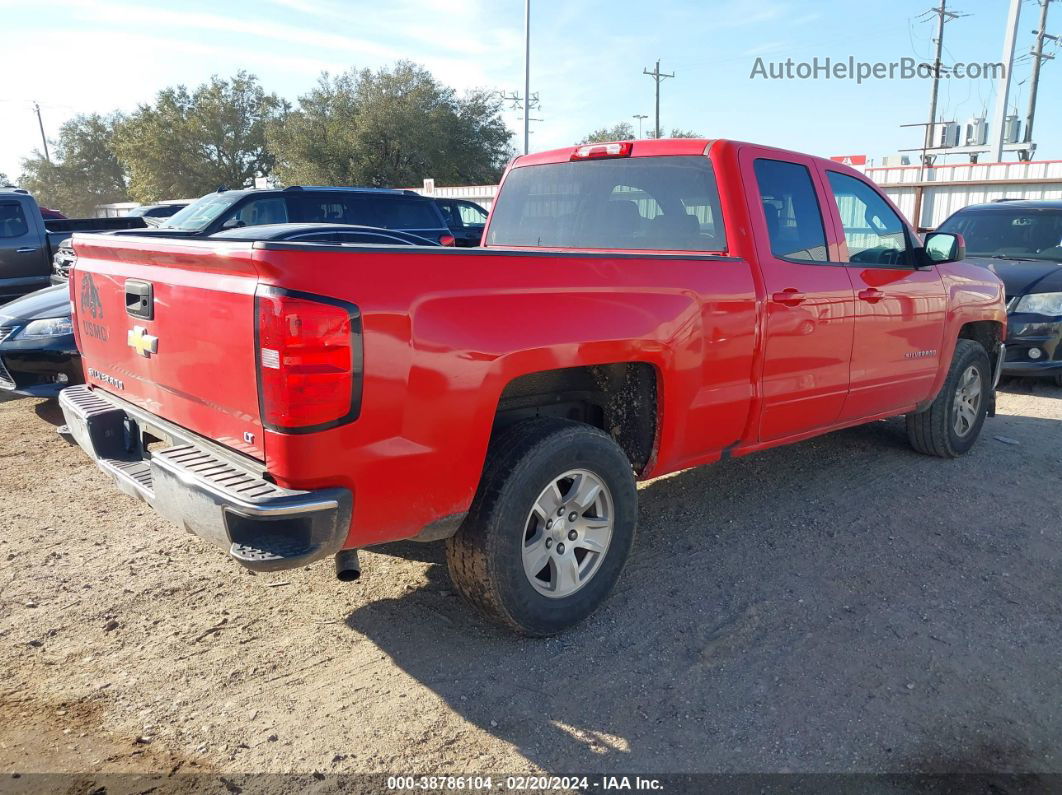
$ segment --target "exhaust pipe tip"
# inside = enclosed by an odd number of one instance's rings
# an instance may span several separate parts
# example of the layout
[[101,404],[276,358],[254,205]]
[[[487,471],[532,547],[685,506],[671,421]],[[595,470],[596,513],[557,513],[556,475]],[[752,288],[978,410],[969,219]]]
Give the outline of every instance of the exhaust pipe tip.
[[355,548],[341,551],[335,555],[335,566],[337,579],[343,582],[353,582],[358,580],[361,575],[361,568],[358,556],[358,552]]

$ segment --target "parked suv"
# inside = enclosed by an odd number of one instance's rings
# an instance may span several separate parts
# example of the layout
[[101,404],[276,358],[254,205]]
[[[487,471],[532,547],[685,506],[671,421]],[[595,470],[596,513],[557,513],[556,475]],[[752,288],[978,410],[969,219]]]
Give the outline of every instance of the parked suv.
[[437,206],[431,200],[411,191],[367,188],[292,186],[282,189],[250,190],[224,190],[202,197],[149,231],[152,236],[204,237],[225,230],[258,225],[285,223],[330,223],[366,226],[409,232],[442,245],[454,245],[454,238]]

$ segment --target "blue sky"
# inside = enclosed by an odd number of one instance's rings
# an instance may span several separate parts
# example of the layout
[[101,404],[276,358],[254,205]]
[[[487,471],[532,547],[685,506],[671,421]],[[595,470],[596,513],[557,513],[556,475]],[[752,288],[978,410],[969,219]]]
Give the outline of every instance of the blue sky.
[[[592,129],[653,112],[653,82],[641,72],[660,57],[663,70],[678,75],[663,83],[662,126],[690,128],[710,137],[733,137],[826,155],[864,153],[875,158],[921,143],[919,131],[898,125],[926,120],[930,86],[923,80],[838,81],[749,79],[757,55],[769,60],[825,58],[891,61],[907,57],[930,60],[933,23],[920,16],[935,0],[865,0],[859,3],[728,0],[532,0],[532,88],[542,98],[531,140],[532,150],[568,145]],[[40,144],[31,100],[40,102],[50,138],[64,120],[79,112],[131,110],[167,84],[197,85],[214,73],[227,76],[242,68],[257,74],[267,88],[293,100],[312,85],[321,71],[339,72],[351,66],[375,68],[405,57],[426,65],[441,80],[459,89],[479,86],[506,91],[523,90],[523,0],[241,0],[165,3],[136,0],[0,0],[0,36],[9,70],[0,87],[0,171],[16,177],[20,160]],[[955,10],[966,15],[947,25],[945,61],[998,61],[1001,55],[1006,0],[950,0]],[[1062,157],[1062,59],[1044,65],[1037,122],[1038,159]],[[985,80],[942,80],[940,113],[960,121],[994,107],[995,83]],[[1033,0],[1025,0],[1017,52],[1029,50],[1038,12]],[[1024,117],[1029,59],[1017,65],[1011,99]],[[1062,4],[1055,5],[1050,28],[1062,34]],[[513,131],[522,130],[516,111],[506,114]]]

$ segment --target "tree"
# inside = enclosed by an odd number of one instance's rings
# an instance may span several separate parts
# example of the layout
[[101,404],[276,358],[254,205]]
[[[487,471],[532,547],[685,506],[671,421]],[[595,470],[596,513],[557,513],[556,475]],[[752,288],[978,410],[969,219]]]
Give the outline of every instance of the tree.
[[635,140],[635,136],[633,128],[631,124],[627,122],[621,122],[611,127],[600,128],[592,132],[576,144],[581,145],[596,143]]
[[[672,128],[670,134],[661,137],[678,138],[702,138],[703,136],[691,130],[682,130],[678,128]],[[650,130],[647,137],[651,138],[655,138],[655,131]]]
[[501,118],[501,101],[491,92],[476,90],[459,97],[453,89],[438,83],[426,69],[405,60],[388,69],[349,71],[334,77],[324,73],[315,88],[298,99],[298,109],[270,125],[269,140],[277,158],[276,175],[283,183],[388,186],[413,186],[430,177],[443,184],[494,183],[511,154],[511,134]]
[[117,139],[117,153],[129,171],[129,192],[137,201],[150,202],[164,199],[197,197],[220,187],[239,188],[252,185],[255,177],[268,175],[273,168],[274,158],[266,145],[266,125],[287,113],[288,105],[275,94],[267,94],[253,75],[242,70],[227,81],[216,76],[190,93],[184,85],[162,89],[152,105],[141,105],[121,126]]
[[117,129],[122,124],[122,117],[116,113],[107,116],[95,114],[77,116],[63,124],[52,150],[54,160],[50,161],[39,152],[22,161],[22,174],[19,181],[21,186],[32,193],[42,205],[58,209],[70,216],[92,216],[96,205],[129,200],[125,174],[115,152],[114,143]]
[[11,185],[10,181],[6,174],[0,171],[0,187],[6,187]]

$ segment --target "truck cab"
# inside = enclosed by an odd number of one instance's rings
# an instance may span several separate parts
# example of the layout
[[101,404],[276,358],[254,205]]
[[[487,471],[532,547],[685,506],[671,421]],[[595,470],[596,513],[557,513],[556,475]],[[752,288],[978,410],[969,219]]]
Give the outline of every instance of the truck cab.
[[63,241],[70,237],[74,231],[98,231],[144,227],[144,220],[139,218],[77,219],[45,219],[34,197],[22,189],[7,187],[0,189],[0,304],[30,292],[49,286],[53,256]]

